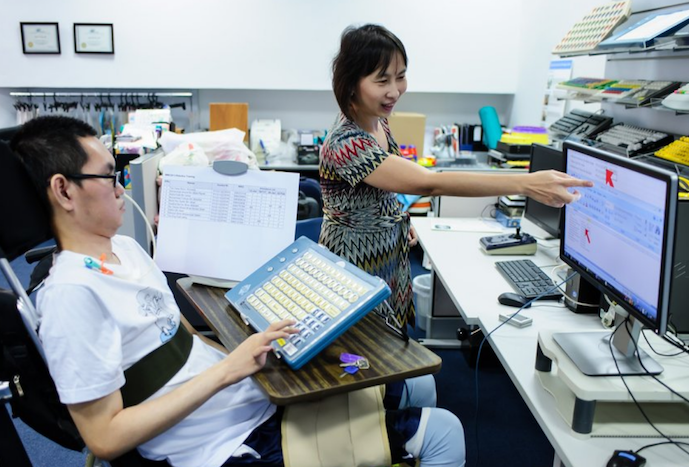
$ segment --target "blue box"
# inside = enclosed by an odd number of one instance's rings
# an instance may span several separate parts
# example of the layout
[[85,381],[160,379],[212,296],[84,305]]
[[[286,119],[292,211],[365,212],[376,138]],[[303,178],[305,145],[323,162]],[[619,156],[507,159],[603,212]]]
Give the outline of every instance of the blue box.
[[521,217],[511,217],[507,215],[499,209],[497,209],[495,215],[496,220],[504,226],[510,228],[515,228],[520,227]]

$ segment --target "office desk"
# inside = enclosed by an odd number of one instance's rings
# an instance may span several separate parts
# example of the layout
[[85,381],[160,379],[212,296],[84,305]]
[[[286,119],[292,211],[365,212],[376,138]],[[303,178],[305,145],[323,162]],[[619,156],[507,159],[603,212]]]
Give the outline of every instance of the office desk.
[[[533,326],[519,329],[506,324],[489,337],[490,344],[519,392],[555,450],[555,466],[559,466],[561,460],[566,466],[581,467],[605,466],[615,449],[636,449],[647,444],[658,442],[660,438],[595,438],[576,434],[558,413],[555,400],[542,386],[534,368],[538,333],[546,330],[569,331],[602,330],[598,318],[592,315],[578,315],[552,302],[541,302],[521,312],[525,315],[533,318]],[[436,274],[467,323],[479,325],[485,335],[499,325],[498,313],[517,310],[498,304],[497,297],[501,292],[513,291],[494,266],[495,261],[508,259],[529,258],[540,266],[554,265],[558,251],[540,249],[535,256],[487,256],[480,250],[479,237],[495,234],[433,230],[432,226],[443,221],[436,218],[412,217],[412,224],[415,228],[421,244],[429,258]],[[647,467],[676,465],[681,452],[674,447],[666,446],[644,450],[641,454],[648,459]],[[517,427],[514,420],[504,420],[505,425]],[[665,390],[658,384],[658,391]]]
[[[299,370],[294,371],[271,354],[263,370],[253,376],[272,402],[278,405],[283,405],[317,399],[336,394],[438,372],[441,366],[441,359],[435,354],[412,340],[405,342],[391,332],[375,313],[370,313],[336,340],[316,357]],[[204,318],[227,349],[232,350],[254,332],[230,306],[224,296],[226,290],[191,283],[189,277],[177,281],[178,288]],[[343,351],[367,357],[371,367],[343,377],[339,357]]]

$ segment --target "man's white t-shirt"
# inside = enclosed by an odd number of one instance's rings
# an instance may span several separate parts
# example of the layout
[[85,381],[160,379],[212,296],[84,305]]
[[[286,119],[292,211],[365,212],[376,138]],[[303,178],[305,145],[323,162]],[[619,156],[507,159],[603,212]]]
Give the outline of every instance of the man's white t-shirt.
[[[51,375],[54,380],[62,403],[73,404],[95,400],[119,390],[125,384],[124,371],[173,336],[180,325],[180,313],[163,273],[133,239],[116,235],[112,240],[112,248],[122,264],[101,264],[98,259],[64,250],[58,254],[44,286],[38,293],[37,307],[40,318],[39,335],[44,347]],[[275,408],[249,377],[218,393],[186,418],[162,434],[139,446],[140,453],[145,457],[156,460],[166,459],[175,467],[219,466],[229,458],[252,431],[275,412]],[[223,354],[194,335],[192,351],[186,364],[168,383],[150,398],[156,398],[171,391],[223,358]]]

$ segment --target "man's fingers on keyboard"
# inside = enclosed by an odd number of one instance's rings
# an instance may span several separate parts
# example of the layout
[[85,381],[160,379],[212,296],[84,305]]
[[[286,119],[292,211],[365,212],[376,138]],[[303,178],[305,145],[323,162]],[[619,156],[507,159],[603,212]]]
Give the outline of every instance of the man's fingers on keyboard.
[[286,327],[292,326],[297,323],[292,319],[286,319],[273,323],[271,323],[266,330],[267,331],[265,332],[278,330],[288,328]]

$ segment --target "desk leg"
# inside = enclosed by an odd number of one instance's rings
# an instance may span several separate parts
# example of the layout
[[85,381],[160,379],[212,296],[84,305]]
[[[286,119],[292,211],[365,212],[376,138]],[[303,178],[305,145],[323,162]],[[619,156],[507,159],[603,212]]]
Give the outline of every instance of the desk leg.
[[429,348],[462,348],[468,346],[468,340],[463,342],[458,339],[457,335],[457,331],[460,327],[467,326],[462,318],[436,317],[432,316],[428,323],[426,334],[427,337],[418,339],[419,344]]
[[432,289],[431,290],[431,316],[428,321],[425,338],[418,341],[421,345],[430,348],[461,348],[466,347],[469,343],[463,343],[458,339],[457,330],[461,327],[466,327],[466,323],[461,316],[441,282],[437,277],[433,270],[431,276]]
[[559,457],[556,451],[554,454],[553,467],[565,467],[564,464]]

